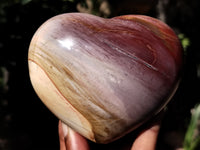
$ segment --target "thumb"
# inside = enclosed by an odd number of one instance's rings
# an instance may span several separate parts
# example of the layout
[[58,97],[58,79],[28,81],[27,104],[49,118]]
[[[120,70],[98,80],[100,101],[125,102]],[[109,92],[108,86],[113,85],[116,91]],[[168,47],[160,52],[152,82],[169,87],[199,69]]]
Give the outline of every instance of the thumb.
[[130,149],[133,150],[154,150],[156,149],[156,145],[157,137],[159,132],[160,126],[159,124],[156,124],[154,125],[148,129],[142,132],[137,138],[133,144],[132,148]]

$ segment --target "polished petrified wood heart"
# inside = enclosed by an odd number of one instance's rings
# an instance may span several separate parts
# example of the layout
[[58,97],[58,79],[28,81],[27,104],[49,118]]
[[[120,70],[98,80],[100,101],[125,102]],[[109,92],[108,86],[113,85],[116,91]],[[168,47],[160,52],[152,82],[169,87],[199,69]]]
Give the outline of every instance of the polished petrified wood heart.
[[177,88],[182,62],[182,55],[181,46],[177,37],[173,31],[165,24],[160,21],[150,17],[138,15],[131,15],[121,16],[110,19],[104,19],[93,15],[77,13],[70,13],[54,17],[43,24],[35,34],[30,45],[28,58],[30,75],[31,81],[36,92],[47,107],[60,119],[69,126],[84,136],[93,141],[101,143],[108,143],[118,138],[135,129],[160,111],[167,103]]

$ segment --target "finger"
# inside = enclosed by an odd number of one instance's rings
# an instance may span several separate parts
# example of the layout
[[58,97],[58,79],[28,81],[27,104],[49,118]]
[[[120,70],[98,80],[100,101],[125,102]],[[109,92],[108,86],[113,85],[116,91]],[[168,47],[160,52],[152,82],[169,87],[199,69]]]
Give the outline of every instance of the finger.
[[59,122],[59,134],[60,146],[60,150],[89,150],[89,146],[86,139],[74,131],[66,125],[60,121]]
[[154,125],[148,129],[142,132],[137,138],[133,144],[133,145],[131,149],[132,150],[155,150],[156,148],[156,144],[157,138],[159,131],[160,128],[160,124],[156,124]]
[[61,150],[67,150],[66,147],[66,143],[65,145],[66,139],[67,134],[68,132],[68,128],[67,128],[63,126],[62,127],[62,123],[59,119],[58,131],[59,135],[60,149]]
[[88,145],[87,140],[76,132],[69,128],[69,130],[66,143],[67,150],[89,150],[89,146]]

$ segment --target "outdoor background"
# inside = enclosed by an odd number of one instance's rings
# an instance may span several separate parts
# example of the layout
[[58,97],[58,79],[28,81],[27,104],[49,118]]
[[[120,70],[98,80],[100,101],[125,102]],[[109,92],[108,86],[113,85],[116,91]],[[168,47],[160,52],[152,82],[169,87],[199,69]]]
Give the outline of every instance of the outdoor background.
[[[174,150],[177,148],[182,147],[186,131],[190,122],[191,116],[191,111],[200,101],[200,50],[199,46],[200,42],[200,22],[200,0],[109,0],[0,0],[0,150],[59,150],[59,145],[57,127],[58,123],[58,119],[44,106],[35,93],[32,87],[29,79],[27,59],[29,44],[34,33],[41,24],[49,18],[62,13],[77,12],[92,13],[92,14],[108,18],[120,15],[129,14],[143,14],[158,18],[172,27],[179,37],[184,47],[184,67],[182,80],[179,89],[169,104],[163,120],[161,131],[159,137],[157,149],[162,150]],[[199,137],[200,123],[195,131],[195,137]]]

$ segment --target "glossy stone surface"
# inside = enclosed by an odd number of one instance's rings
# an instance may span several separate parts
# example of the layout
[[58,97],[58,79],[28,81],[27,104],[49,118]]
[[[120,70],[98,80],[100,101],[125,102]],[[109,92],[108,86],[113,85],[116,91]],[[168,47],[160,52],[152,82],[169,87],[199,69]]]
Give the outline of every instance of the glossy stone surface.
[[43,24],[35,34],[30,44],[28,60],[31,81],[36,92],[45,105],[60,119],[72,128],[84,136],[93,141],[100,143],[107,143],[119,138],[129,132],[135,129],[160,111],[167,103],[173,95],[179,82],[182,63],[182,51],[181,46],[177,37],[171,29],[165,24],[157,20],[150,17],[138,15],[129,15],[106,19],[87,14],[74,13],[60,15],[52,18]]

